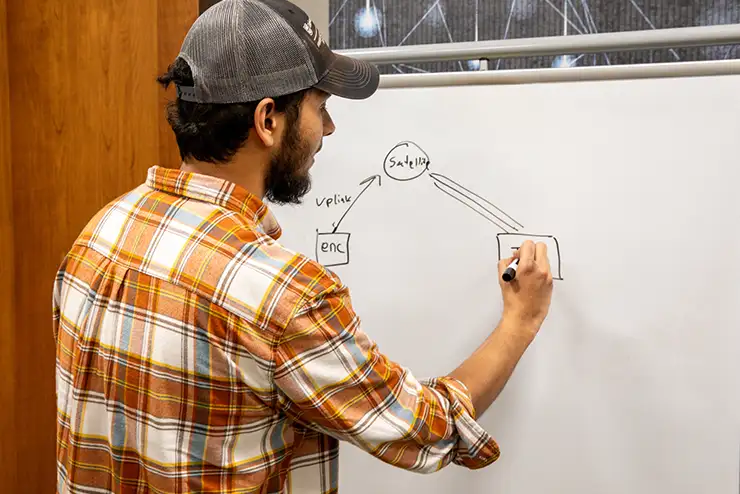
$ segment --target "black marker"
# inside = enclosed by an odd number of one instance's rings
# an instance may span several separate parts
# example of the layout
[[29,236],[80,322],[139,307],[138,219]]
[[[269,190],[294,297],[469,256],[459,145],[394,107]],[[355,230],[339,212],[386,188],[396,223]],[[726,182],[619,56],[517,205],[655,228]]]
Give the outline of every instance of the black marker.
[[512,281],[515,278],[519,260],[518,258],[511,262],[510,264],[506,269],[502,275],[503,281],[508,282]]

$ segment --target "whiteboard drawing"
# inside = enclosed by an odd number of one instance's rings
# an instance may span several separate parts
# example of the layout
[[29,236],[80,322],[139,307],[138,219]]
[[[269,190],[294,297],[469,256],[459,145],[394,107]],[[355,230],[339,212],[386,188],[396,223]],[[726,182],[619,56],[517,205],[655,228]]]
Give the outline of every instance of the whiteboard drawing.
[[434,180],[435,187],[446,194],[479,214],[505,232],[517,231],[524,226],[522,225],[489,201],[445,176],[437,173],[430,173],[430,177]]
[[376,183],[381,187],[381,179],[380,175],[373,175],[360,182],[359,186],[365,186],[358,195],[352,200],[350,196],[334,194],[334,196],[327,198],[320,198],[315,201],[318,207],[324,206],[329,207],[333,204],[340,204],[349,202],[349,205],[337,222],[332,224],[333,228],[330,232],[320,232],[317,228],[316,248],[316,260],[324,266],[329,267],[344,265],[348,264],[350,260],[349,247],[350,233],[346,232],[338,232],[341,223],[360,198],[370,187]]
[[559,242],[554,236],[548,235],[534,235],[522,233],[499,233],[497,237],[499,260],[510,257],[512,252],[520,247],[523,242],[527,240],[531,240],[535,243],[541,242],[547,246],[548,253],[548,257],[550,261],[552,274],[554,280],[562,280]]
[[350,259],[349,254],[349,247],[350,233],[344,232],[334,232],[322,233],[317,230],[316,247],[316,258],[321,264],[327,267],[337,266],[349,264]]
[[428,169],[430,162],[428,155],[416,144],[410,141],[402,141],[392,148],[390,152],[385,157],[383,165],[384,171],[386,175],[395,180],[402,181],[408,181],[418,178],[424,174]]
[[[502,232],[497,235],[499,261],[507,257],[526,240],[546,243],[554,280],[562,280],[560,250],[559,242],[554,236],[523,233],[524,226],[492,202],[452,179],[439,173],[429,171],[431,161],[428,154],[417,144],[411,141],[401,141],[388,152],[383,161],[383,172],[390,179],[401,182],[416,180],[424,176],[428,177],[435,188],[476,213],[498,228]],[[316,261],[327,267],[346,265],[350,263],[350,233],[337,231],[342,222],[358,201],[373,185],[382,186],[381,175],[377,174],[366,178],[358,184],[364,186],[354,199],[350,195],[335,194],[330,197],[316,198],[316,207],[329,207],[349,203],[339,220],[332,224],[333,230],[325,232],[316,230]]]

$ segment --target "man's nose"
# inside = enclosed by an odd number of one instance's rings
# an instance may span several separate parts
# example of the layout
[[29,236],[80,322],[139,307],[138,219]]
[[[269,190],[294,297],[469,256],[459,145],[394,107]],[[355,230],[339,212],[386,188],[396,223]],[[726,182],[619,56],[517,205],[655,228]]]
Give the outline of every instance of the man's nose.
[[336,127],[331,117],[327,115],[325,118],[324,127],[324,136],[329,136],[329,135],[333,134],[336,129]]

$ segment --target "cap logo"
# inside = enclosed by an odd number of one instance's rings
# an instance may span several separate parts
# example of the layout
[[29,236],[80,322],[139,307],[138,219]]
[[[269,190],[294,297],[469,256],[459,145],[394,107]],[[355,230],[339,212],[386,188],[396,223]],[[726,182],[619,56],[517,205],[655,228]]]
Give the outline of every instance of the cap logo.
[[319,31],[311,19],[308,19],[302,26],[304,30],[308,33],[312,40],[317,46],[321,47],[325,43]]

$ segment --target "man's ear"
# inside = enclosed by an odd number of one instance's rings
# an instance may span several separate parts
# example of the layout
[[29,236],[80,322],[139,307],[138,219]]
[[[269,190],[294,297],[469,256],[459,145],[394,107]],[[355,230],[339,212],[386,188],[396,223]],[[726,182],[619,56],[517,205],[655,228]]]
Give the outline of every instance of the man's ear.
[[278,138],[278,134],[282,120],[281,116],[276,112],[274,99],[266,98],[261,100],[255,108],[254,117],[254,130],[257,137],[265,147],[270,147],[274,146]]

